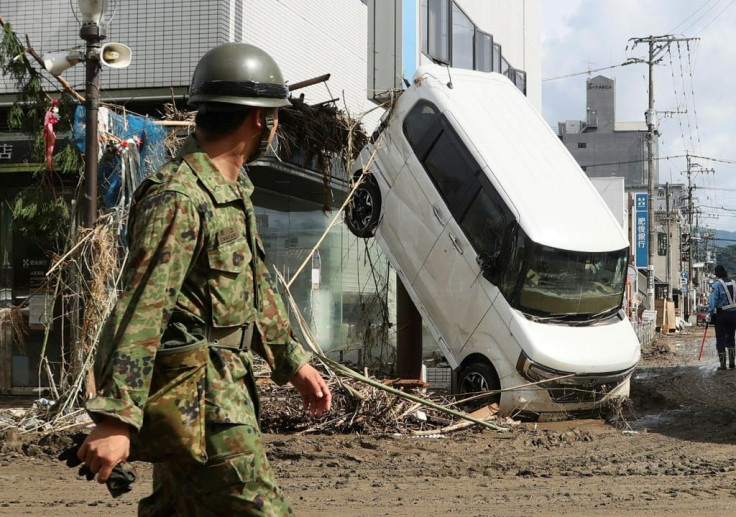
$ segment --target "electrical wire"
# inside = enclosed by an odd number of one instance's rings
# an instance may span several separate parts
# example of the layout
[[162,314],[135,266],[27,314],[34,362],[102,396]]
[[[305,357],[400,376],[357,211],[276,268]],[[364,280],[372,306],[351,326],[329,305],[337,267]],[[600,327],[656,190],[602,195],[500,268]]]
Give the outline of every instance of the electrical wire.
[[676,26],[672,29],[667,32],[670,34],[674,34],[677,29],[683,25],[694,16],[697,12],[701,10],[713,0],[706,0],[703,4],[694,11],[686,18]]
[[736,165],[736,160],[731,160],[716,158],[709,157],[698,155],[690,154],[691,157],[696,158],[702,160],[707,160],[715,162],[720,163],[735,165]]
[[707,24],[695,35],[698,36],[704,32],[707,28],[709,26],[715,21],[729,8],[733,5],[736,0],[731,0],[731,2],[721,11]]
[[[686,107],[689,103],[687,97],[687,91],[683,68],[683,64],[680,41],[676,41],[677,46],[678,58],[680,69],[680,78],[682,82],[683,86],[683,93],[684,97],[683,100]],[[686,117],[688,133],[689,133],[690,149],[694,149],[694,143],[692,135],[692,128],[690,122],[690,118],[689,114],[686,109]]]
[[686,34],[688,30],[694,26],[695,25],[710,12],[719,4],[720,4],[722,0],[718,0],[700,16],[694,21],[684,29],[682,30],[682,34]]
[[[649,160],[645,158],[643,159],[632,160],[626,161],[622,161],[603,163],[580,165],[582,169],[583,168],[598,167],[602,166],[619,165],[647,162]],[[667,160],[675,158],[681,158],[687,156],[684,154],[679,155],[674,155],[659,157],[654,157],[653,160]]]
[[570,74],[545,78],[542,79],[542,82],[544,82],[568,78],[587,74],[600,71],[607,70],[628,65],[631,62],[625,62],[620,64],[603,67],[595,69],[590,69],[582,72],[578,72]]
[[[702,152],[699,130],[698,118],[697,113],[695,102],[694,86],[693,67],[693,61],[691,55],[690,44],[690,40],[686,40],[686,45],[688,57],[688,63],[689,73],[691,92],[691,99],[693,110],[697,142],[698,146],[698,152]],[[735,0],[732,0],[732,4]]]
[[[682,117],[680,112],[682,111],[680,101],[678,97],[677,90],[676,81],[674,71],[674,65],[671,51],[669,45],[667,52],[668,52],[670,59],[671,78],[672,78],[674,93],[676,101],[676,109],[678,117],[677,117],[681,134],[682,141],[684,147],[685,141],[684,130],[682,122]],[[688,108],[685,106],[685,110]]]

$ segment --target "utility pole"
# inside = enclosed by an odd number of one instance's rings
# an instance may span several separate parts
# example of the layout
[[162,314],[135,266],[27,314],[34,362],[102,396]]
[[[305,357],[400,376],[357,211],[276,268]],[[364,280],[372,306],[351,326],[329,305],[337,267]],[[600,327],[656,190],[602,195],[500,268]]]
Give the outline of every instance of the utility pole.
[[654,216],[654,138],[658,135],[657,128],[656,113],[654,107],[654,65],[661,61],[663,52],[674,42],[694,40],[698,38],[676,38],[671,35],[651,36],[639,38],[629,38],[633,43],[632,49],[639,43],[648,43],[648,60],[634,60],[629,62],[644,62],[648,64],[648,108],[645,114],[647,126],[648,180],[648,222],[649,226],[648,239],[647,290],[647,305],[650,310],[654,308],[654,285],[655,273],[654,269],[655,243],[656,236]]
[[[697,188],[692,182],[692,175],[698,172],[706,173],[715,171],[711,169],[702,168],[699,164],[691,162],[691,157],[686,150],[687,173],[688,183],[688,220],[689,242],[688,265],[687,288],[687,298],[685,306],[686,321],[692,309],[691,303],[692,299],[692,292],[694,284],[693,279],[693,257],[695,250],[695,246],[696,240],[693,225],[693,215],[694,211],[692,191]],[[693,171],[694,167],[698,169]]]
[[687,287],[687,297],[685,305],[685,321],[688,321],[691,310],[692,285],[693,287],[692,276],[693,269],[692,264],[692,260],[694,249],[692,221],[693,217],[693,211],[692,192],[694,187],[691,181],[691,176],[692,164],[689,152],[686,152],[688,187],[688,264]]
[[670,186],[668,181],[666,184],[666,262],[667,260],[666,269],[667,291],[667,301],[672,301],[671,271],[671,249],[670,245],[671,239],[670,216]]

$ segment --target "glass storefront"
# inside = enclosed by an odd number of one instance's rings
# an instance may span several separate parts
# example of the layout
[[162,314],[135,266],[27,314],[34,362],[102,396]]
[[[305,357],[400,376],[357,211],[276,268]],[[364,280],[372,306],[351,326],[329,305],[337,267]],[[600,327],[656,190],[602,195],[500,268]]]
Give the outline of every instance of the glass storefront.
[[[315,254],[311,254],[313,249],[337,212],[324,214],[320,204],[257,187],[253,196],[259,232],[264,243],[268,267],[279,270],[288,282],[306,259],[306,266],[296,279],[290,289],[295,302],[323,350],[336,358],[365,364],[391,360],[394,345],[388,310],[389,271],[387,263],[374,239],[359,239],[353,236],[341,221],[332,227]],[[296,319],[292,313],[291,320],[297,334]]]

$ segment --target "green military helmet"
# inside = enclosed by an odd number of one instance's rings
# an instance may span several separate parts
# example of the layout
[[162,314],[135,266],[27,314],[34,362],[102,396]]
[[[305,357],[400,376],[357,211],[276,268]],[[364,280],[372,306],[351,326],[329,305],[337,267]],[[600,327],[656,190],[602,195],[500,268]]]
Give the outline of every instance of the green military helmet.
[[194,71],[189,92],[189,104],[195,107],[212,103],[273,108],[291,105],[288,99],[288,90],[279,67],[272,57],[256,46],[244,43],[225,43],[210,50],[200,59]]

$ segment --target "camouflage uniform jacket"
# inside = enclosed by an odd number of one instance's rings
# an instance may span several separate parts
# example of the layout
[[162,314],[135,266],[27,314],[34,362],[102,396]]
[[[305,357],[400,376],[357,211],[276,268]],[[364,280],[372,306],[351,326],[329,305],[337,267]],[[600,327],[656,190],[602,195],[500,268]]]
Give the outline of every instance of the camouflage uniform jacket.
[[[256,329],[253,349],[267,361],[272,370],[272,379],[279,384],[286,384],[310,356],[293,337],[282,298],[275,292],[266,264],[263,244],[257,232],[253,206],[250,197],[254,186],[243,172],[236,182],[227,182],[193,136],[189,137],[175,159],[145,180],[138,189],[131,204],[128,231],[129,255],[123,274],[123,290],[102,332],[95,367],[99,396],[87,402],[86,408],[96,420],[103,415],[110,415],[140,430],[144,408],[151,386],[154,361],[164,331],[175,311],[210,327],[238,327],[255,321]],[[239,359],[232,353],[226,366],[239,371],[226,374],[226,378],[242,378],[246,359]],[[233,407],[232,402],[222,401],[224,407]],[[208,399],[219,395],[207,393]],[[233,396],[225,392],[220,397]]]

